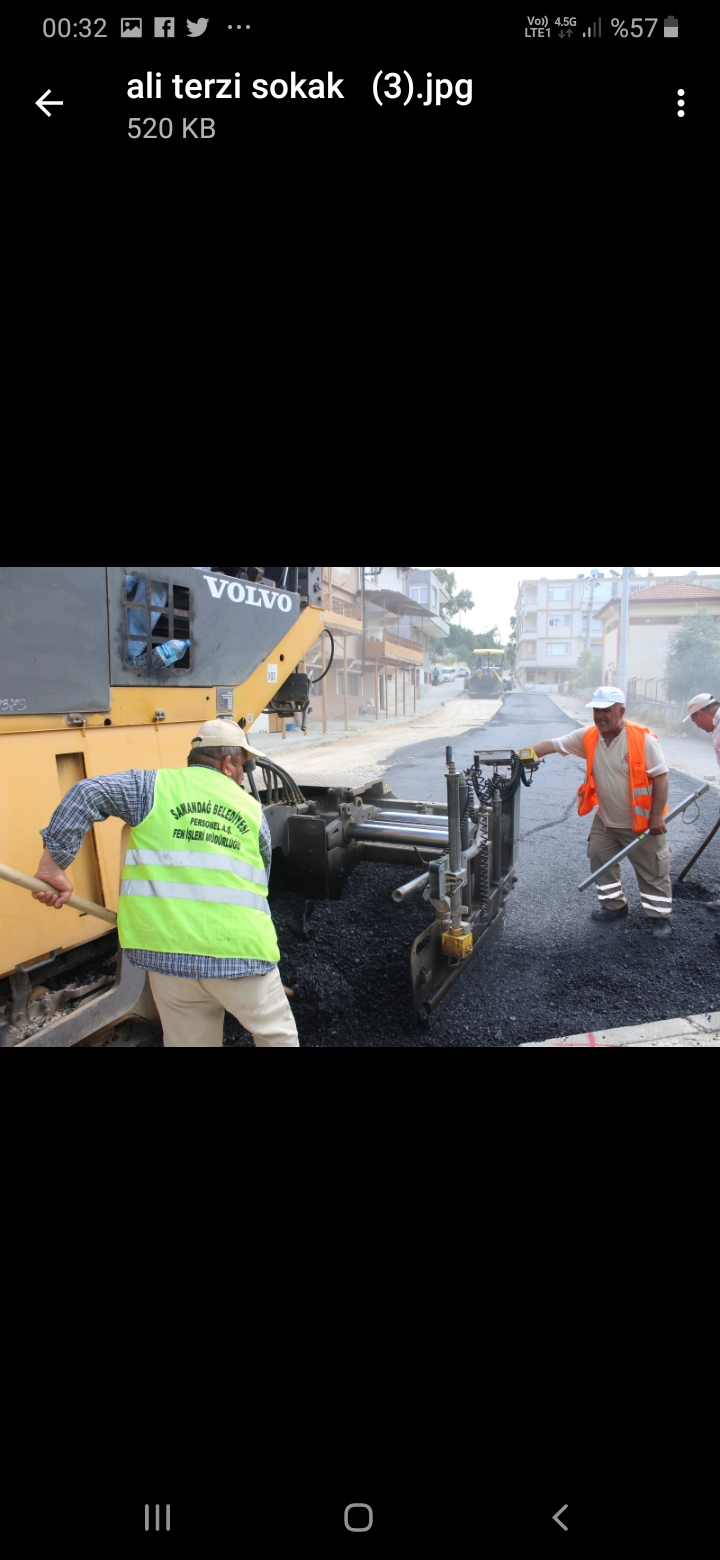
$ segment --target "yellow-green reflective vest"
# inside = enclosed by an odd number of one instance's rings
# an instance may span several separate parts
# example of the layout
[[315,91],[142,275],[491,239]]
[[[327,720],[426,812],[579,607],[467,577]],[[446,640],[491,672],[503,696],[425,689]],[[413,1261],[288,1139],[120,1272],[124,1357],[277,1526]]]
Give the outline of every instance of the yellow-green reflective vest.
[[133,829],[124,862],[118,920],[121,947],[221,959],[245,959],[278,963],[280,955],[268,902],[267,874],[258,845],[262,808],[254,798],[222,774],[204,767],[184,770],[160,770],[157,774],[152,811],[139,827]]

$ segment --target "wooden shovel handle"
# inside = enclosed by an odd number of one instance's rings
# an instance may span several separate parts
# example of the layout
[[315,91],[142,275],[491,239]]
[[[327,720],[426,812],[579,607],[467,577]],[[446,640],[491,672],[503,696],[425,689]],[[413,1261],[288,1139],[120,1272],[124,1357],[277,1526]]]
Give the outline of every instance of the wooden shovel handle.
[[[0,864],[0,878],[32,893],[52,891],[51,886],[34,877],[29,876],[5,865]],[[117,925],[117,917],[115,913],[102,906],[97,905],[73,893],[67,902],[72,908],[82,913],[89,914],[107,923],[113,927]]]

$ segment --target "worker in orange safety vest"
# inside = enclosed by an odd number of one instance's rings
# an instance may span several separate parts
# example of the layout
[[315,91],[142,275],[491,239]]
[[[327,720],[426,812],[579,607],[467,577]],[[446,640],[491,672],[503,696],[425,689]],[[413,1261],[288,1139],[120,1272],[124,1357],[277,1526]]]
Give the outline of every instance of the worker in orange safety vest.
[[[554,753],[585,759],[586,775],[577,795],[579,816],[589,815],[597,808],[588,839],[587,853],[593,874],[639,835],[647,835],[628,858],[635,869],[644,911],[655,938],[665,939],[671,935],[672,891],[670,876],[670,851],[664,819],[668,811],[669,769],[656,736],[647,728],[625,719],[625,694],[618,687],[598,687],[588,708],[593,710],[594,725],[533,745],[539,759]],[[628,906],[622,886],[620,864],[614,864],[597,879],[598,904],[591,919],[608,924],[628,916]]]

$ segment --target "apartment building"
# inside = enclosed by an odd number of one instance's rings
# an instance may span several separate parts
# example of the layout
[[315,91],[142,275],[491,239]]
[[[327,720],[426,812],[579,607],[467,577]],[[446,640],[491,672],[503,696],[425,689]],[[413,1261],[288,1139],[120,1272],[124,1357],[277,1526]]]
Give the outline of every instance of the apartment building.
[[[621,590],[620,572],[593,570],[590,574],[564,579],[538,578],[521,581],[516,608],[516,632],[517,642],[516,675],[522,687],[530,688],[541,687],[550,692],[566,691],[569,675],[576,669],[581,652],[588,648],[596,656],[603,657],[604,629],[603,609]],[[653,586],[673,583],[664,576],[634,575],[631,579],[631,595]],[[702,576],[692,573],[684,582],[720,589],[720,575]]]
[[[434,639],[449,634],[449,626],[441,615],[441,607],[449,597],[432,571],[398,567],[333,566],[323,569],[323,604],[326,625],[331,631],[335,645],[333,664],[313,699],[311,721],[400,713],[407,713],[415,709],[431,672],[430,650]],[[330,638],[325,634],[310,651],[305,665],[311,676],[318,678],[330,660]]]
[[525,580],[520,584],[516,609],[516,637],[517,641],[516,674],[521,686],[527,688],[543,687],[548,691],[560,691],[565,687],[569,673],[576,667],[580,655],[587,647],[595,654],[601,654],[603,641],[603,623],[594,616],[597,606],[612,595],[612,582],[599,575],[594,577]]

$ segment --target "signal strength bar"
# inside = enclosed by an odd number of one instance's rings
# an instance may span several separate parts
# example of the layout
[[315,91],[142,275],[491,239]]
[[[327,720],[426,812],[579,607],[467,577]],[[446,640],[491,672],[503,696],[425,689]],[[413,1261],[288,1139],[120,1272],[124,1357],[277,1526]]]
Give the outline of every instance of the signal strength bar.
[[601,18],[599,18],[597,22],[592,24],[592,28],[588,27],[587,31],[583,32],[582,36],[593,37],[601,37]]
[[[150,1529],[150,1519],[151,1507],[147,1503],[145,1506],[145,1530],[147,1533]],[[155,1506],[155,1531],[160,1532],[160,1516],[161,1508],[159,1504]],[[166,1531],[170,1532],[170,1505],[166,1505]]]

